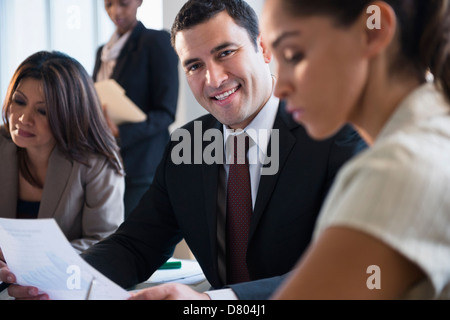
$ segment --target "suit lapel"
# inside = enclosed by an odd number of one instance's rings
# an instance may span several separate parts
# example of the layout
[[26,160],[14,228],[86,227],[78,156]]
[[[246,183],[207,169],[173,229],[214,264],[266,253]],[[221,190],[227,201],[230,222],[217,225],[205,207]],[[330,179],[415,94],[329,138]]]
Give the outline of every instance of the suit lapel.
[[50,157],[44,189],[38,218],[42,219],[47,218],[52,218],[55,216],[58,205],[61,200],[64,193],[71,174],[73,165],[56,147]]
[[[291,129],[298,127],[298,124],[294,123],[288,118],[289,116],[283,111],[284,105],[281,103],[275,120],[273,129],[279,130],[279,167],[277,173],[273,175],[262,175],[260,181],[256,202],[251,222],[249,240],[250,241],[254,233],[275,188],[281,171],[291,152],[296,142],[295,136],[291,133]],[[268,148],[268,154],[272,149],[272,145],[274,142],[271,138]]]
[[[215,163],[211,165],[202,164],[201,166],[204,197],[205,212],[208,225],[210,250],[212,259],[211,264],[212,270],[218,270],[218,263],[217,258],[218,254],[217,249],[217,204],[219,176],[220,165]],[[222,131],[222,126],[218,121],[211,117],[212,122],[203,122],[202,135],[207,130],[212,128]],[[206,142],[203,142],[202,152],[211,142]],[[217,272],[213,272],[212,274],[217,274]],[[217,283],[221,280],[217,279]],[[199,136],[194,138],[199,139]]]
[[[5,142],[5,146],[2,151],[0,158],[2,164],[0,167],[0,203],[2,204],[2,208],[0,208],[0,217],[13,219],[16,218],[18,194],[18,180],[19,174],[18,169],[17,148],[11,140],[11,143]],[[4,139],[2,136],[0,139]]]
[[121,74],[127,63],[127,59],[129,59],[131,53],[134,49],[136,45],[136,43],[142,31],[145,27],[144,26],[141,22],[138,22],[137,26],[136,26],[122,50],[117,60],[117,62],[113,72],[112,77],[113,79],[118,80]]

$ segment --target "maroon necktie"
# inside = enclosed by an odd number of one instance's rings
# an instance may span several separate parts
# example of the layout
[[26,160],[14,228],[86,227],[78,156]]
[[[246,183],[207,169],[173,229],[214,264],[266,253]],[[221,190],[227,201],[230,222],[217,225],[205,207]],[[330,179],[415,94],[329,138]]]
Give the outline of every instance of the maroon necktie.
[[249,281],[249,275],[246,263],[246,257],[251,216],[252,214],[252,205],[251,188],[248,159],[247,154],[249,147],[249,138],[245,133],[238,136],[234,136],[234,161],[230,164],[229,169],[227,199],[227,236],[227,283],[231,284]]

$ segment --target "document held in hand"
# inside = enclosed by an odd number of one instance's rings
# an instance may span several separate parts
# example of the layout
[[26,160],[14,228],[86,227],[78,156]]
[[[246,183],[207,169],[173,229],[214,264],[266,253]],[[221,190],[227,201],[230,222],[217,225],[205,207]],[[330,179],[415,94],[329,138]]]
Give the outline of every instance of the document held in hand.
[[125,123],[134,123],[146,121],[147,115],[127,97],[124,89],[113,79],[102,81],[95,83],[95,87],[101,103],[102,105],[107,107],[108,114],[113,122],[117,125]]
[[107,278],[83,260],[67,240],[54,219],[45,219],[23,220],[17,219],[0,219],[0,245],[9,269],[16,275],[18,285],[37,287],[43,293],[48,294],[50,299],[55,300],[124,300],[130,297],[130,293],[125,290]]

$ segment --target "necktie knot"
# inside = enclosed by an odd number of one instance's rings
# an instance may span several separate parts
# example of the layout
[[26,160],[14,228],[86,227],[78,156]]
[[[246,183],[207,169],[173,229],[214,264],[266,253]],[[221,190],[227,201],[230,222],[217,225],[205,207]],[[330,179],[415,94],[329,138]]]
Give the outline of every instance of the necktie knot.
[[246,133],[238,135],[233,136],[231,147],[233,157],[232,158],[233,160],[231,164],[248,164],[248,157],[247,155],[249,150],[250,144],[250,138]]

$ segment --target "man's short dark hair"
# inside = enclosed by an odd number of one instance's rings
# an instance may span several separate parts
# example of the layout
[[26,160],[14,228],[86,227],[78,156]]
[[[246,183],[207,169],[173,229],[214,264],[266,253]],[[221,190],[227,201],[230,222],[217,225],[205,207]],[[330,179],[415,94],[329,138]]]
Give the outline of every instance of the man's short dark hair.
[[242,0],[189,0],[182,8],[175,19],[171,32],[171,37],[172,45],[175,49],[175,39],[178,32],[194,27],[207,21],[223,11],[226,11],[235,22],[239,26],[247,30],[250,38],[256,49],[257,47],[257,39],[259,35],[259,26],[258,17],[255,11],[249,4]]

